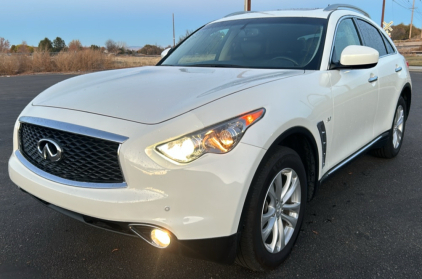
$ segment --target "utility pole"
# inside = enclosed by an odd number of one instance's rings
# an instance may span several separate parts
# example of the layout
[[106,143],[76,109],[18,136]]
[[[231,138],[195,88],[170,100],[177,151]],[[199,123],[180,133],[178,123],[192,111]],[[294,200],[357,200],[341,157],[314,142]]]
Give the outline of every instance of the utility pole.
[[174,16],[174,12],[173,14],[173,47],[175,47],[175,31]]
[[413,22],[414,10],[415,0],[413,0],[412,13],[410,26],[409,37],[409,41],[411,38],[412,30]]
[[245,11],[251,11],[251,0],[245,0]]
[[381,28],[385,27],[383,25],[384,20],[385,8],[385,0],[383,0],[382,13],[381,24]]

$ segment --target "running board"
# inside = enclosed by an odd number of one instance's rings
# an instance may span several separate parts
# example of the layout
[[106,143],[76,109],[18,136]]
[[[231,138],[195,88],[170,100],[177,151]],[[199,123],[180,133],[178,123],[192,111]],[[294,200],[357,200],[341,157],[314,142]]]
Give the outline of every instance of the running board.
[[[320,180],[319,183],[320,185],[324,181],[335,172],[354,160],[355,159],[370,149],[370,148],[375,147],[381,142],[388,137],[389,132],[385,132],[379,136],[371,142],[355,153],[350,156],[346,159],[325,173]],[[382,147],[382,144],[379,146]]]

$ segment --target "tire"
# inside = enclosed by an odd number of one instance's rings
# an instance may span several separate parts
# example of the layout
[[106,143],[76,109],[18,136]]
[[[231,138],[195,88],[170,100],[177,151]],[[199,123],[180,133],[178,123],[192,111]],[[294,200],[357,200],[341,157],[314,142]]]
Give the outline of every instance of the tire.
[[[373,150],[372,154],[377,157],[390,159],[396,157],[400,150],[403,142],[404,137],[406,120],[407,112],[407,108],[406,103],[402,97],[400,97],[397,104],[394,117],[393,119],[392,128],[390,129],[387,141],[383,147]],[[401,125],[397,125],[401,119]]]
[[[241,232],[236,263],[242,266],[255,271],[263,271],[277,268],[289,255],[297,239],[303,221],[307,196],[307,185],[306,172],[300,157],[294,150],[284,147],[280,147],[269,157],[258,171],[249,191],[247,200],[244,207],[244,214],[240,228]],[[274,237],[274,231],[278,231],[278,237]],[[276,196],[285,198],[280,198],[278,203]],[[281,236],[281,231],[283,232],[284,240]],[[282,225],[283,230],[279,229]]]

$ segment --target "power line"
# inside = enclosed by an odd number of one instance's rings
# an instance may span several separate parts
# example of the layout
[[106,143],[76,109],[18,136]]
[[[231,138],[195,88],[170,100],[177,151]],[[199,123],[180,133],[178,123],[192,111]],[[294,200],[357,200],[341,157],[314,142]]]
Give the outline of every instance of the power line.
[[406,9],[407,11],[409,8],[402,5],[402,4],[395,0],[391,0],[394,2],[398,5]]

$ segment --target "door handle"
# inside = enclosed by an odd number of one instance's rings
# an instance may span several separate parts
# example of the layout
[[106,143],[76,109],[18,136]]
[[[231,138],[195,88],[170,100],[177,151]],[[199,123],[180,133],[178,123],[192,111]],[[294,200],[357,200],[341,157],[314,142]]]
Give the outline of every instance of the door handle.
[[396,73],[402,71],[402,67],[397,67],[395,70]]
[[374,76],[370,78],[369,78],[368,82],[372,83],[378,80],[378,76]]

